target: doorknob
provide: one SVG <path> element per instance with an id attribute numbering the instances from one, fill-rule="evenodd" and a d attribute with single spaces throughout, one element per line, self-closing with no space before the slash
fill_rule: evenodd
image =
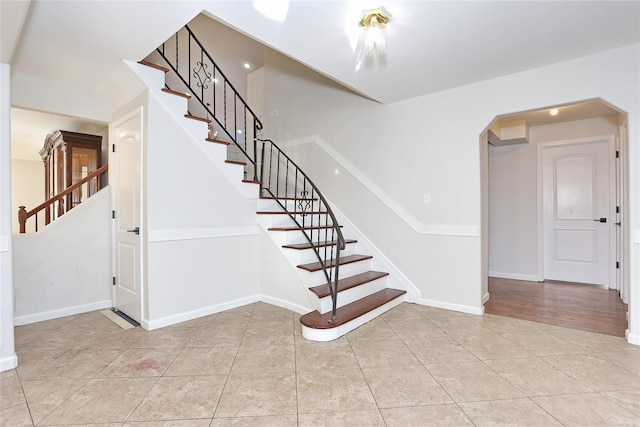
<path id="1" fill-rule="evenodd" d="M 599 218 L 601 219 L 596 219 L 592 221 L 603 223 L 606 223 L 607 222 L 607 218 Z"/>
<path id="2" fill-rule="evenodd" d="M 139 235 L 140 231 L 140 228 L 138 227 L 133 228 L 135 229 L 129 230 L 125 230 L 130 233 L 136 233 L 134 234 Z"/>

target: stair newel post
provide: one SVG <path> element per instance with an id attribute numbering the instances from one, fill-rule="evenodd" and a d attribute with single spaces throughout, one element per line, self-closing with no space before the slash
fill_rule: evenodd
<path id="1" fill-rule="evenodd" d="M 18 218 L 19 224 L 19 232 L 23 235 L 26 231 L 26 224 L 27 216 L 26 207 L 24 206 L 19 206 Z"/>

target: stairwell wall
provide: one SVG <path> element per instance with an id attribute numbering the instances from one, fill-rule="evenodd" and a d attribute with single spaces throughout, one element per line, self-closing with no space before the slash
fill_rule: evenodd
<path id="1" fill-rule="evenodd" d="M 84 202 L 51 223 L 37 233 L 18 234 L 13 236 L 14 261 L 15 325 L 21 325 L 111 307 L 111 278 L 112 274 L 111 253 L 111 221 L 110 214 L 111 206 L 110 187 L 107 186 Z"/>
<path id="2" fill-rule="evenodd" d="M 150 94 L 148 99 L 144 181 L 147 236 L 147 251 L 148 324 L 143 326 L 154 329 L 253 302 L 258 300 L 260 290 L 259 255 L 260 240 L 256 217 L 256 199 L 248 199 L 239 192 L 221 167 L 241 167 L 214 163 L 204 149 L 206 134 L 206 124 L 202 123 L 202 139 L 196 140 L 187 130 L 154 95 Z"/>
<path id="3" fill-rule="evenodd" d="M 386 105 L 380 105 L 351 92 L 329 80 L 275 52 L 268 53 L 265 62 L 264 103 L 266 136 L 278 141 L 309 140 L 300 150 L 306 151 L 301 165 L 347 216 L 398 266 L 420 290 L 423 299 L 462 308 L 470 312 L 482 313 L 482 255 L 481 236 L 481 174 L 480 135 L 496 115 L 595 98 L 601 98 L 629 112 L 630 150 L 630 210 L 635 222 L 630 228 L 639 231 L 640 166 L 638 124 L 640 108 L 638 100 L 638 44 L 607 52 Z M 336 183 L 325 187 L 329 173 L 324 165 L 314 160 L 312 135 L 317 135 L 347 168 L 330 178 Z M 636 313 L 631 315 L 632 335 L 640 333 L 640 265 L 632 266 L 631 280 L 635 293 L 632 303 Z M 636 243 L 629 247 L 632 259 L 637 259 L 640 246 Z M 357 176 L 360 184 L 353 186 L 347 182 Z M 425 204 L 422 197 L 430 193 L 431 203 Z M 475 228 L 477 233 L 461 233 Z"/>

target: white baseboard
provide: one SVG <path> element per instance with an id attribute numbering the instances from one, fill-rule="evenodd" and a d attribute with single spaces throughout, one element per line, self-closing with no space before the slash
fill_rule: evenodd
<path id="1" fill-rule="evenodd" d="M 16 368 L 18 365 L 18 359 L 16 355 L 15 354 L 12 356 L 6 357 L 0 359 L 0 372 L 2 372 Z"/>
<path id="2" fill-rule="evenodd" d="M 418 304 L 432 307 L 445 309 L 459 312 L 477 315 L 483 315 L 485 311 L 484 310 L 484 306 L 478 307 L 469 306 L 450 303 L 426 299 L 421 299 L 415 302 Z"/>
<path id="3" fill-rule="evenodd" d="M 638 334 L 631 334 L 628 328 L 625 332 L 625 336 L 627 340 L 628 343 L 631 344 L 640 346 L 640 335 Z"/>
<path id="4" fill-rule="evenodd" d="M 490 295 L 487 291 L 483 296 L 482 300 L 482 304 L 485 304 L 488 300 L 489 302 L 490 296 Z"/>
<path id="5" fill-rule="evenodd" d="M 110 299 L 92 303 L 69 307 L 53 310 L 14 317 L 14 326 L 19 326 L 63 317 L 109 308 L 113 307 L 113 303 Z"/>
<path id="6" fill-rule="evenodd" d="M 531 275 L 512 273 L 501 272 L 489 271 L 488 274 L 489 277 L 508 279 L 525 281 L 538 282 L 538 275 Z"/>
<path id="7" fill-rule="evenodd" d="M 270 296 L 262 295 L 260 297 L 260 301 L 273 305 L 287 309 L 299 314 L 304 315 L 317 309 L 311 308 L 292 303 L 288 301 L 276 298 Z"/>
<path id="8" fill-rule="evenodd" d="M 144 329 L 149 331 L 173 325 L 198 318 L 239 307 L 260 301 L 260 295 L 251 296 L 220 304 L 204 307 L 199 309 L 160 318 L 153 320 L 143 319 L 141 325 Z"/>

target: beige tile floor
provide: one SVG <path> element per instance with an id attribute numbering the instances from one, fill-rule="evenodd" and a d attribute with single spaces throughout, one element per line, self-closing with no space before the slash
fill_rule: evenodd
<path id="1" fill-rule="evenodd" d="M 335 342 L 313 343 L 302 339 L 297 314 L 263 303 L 258 303 L 148 333 L 140 328 L 123 330 L 97 311 L 15 328 L 19 368 L 0 374 L 0 422 L 2 426 L 321 426 L 597 426 L 640 425 L 640 347 L 628 345 L 624 339 L 491 315 L 474 316 L 405 303 Z"/>

